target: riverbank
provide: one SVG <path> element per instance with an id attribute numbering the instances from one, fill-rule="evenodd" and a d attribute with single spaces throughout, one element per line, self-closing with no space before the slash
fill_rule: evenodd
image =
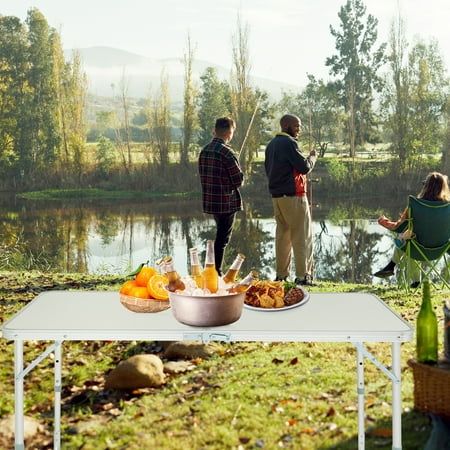
<path id="1" fill-rule="evenodd" d="M 23 198 L 37 200 L 78 199 L 116 199 L 139 198 L 153 199 L 198 198 L 201 192 L 196 163 L 191 162 L 186 166 L 174 163 L 170 164 L 163 173 L 159 173 L 157 167 L 136 166 L 130 174 L 126 174 L 119 170 L 112 170 L 107 176 L 99 177 L 92 173 L 87 173 L 76 185 L 58 180 L 42 180 L 19 191 L 9 191 Z M 334 157 L 319 159 L 310 177 L 312 181 L 311 188 L 319 195 L 332 195 L 336 197 L 360 196 L 377 194 L 388 196 L 401 193 L 408 194 L 416 192 L 420 189 L 420 182 L 430 170 L 441 170 L 437 159 L 423 159 L 419 171 L 399 175 L 395 162 L 391 160 L 355 160 Z M 241 191 L 247 197 L 254 197 L 268 194 L 267 181 L 263 161 L 257 161 L 253 163 L 251 172 L 247 176 Z"/>
<path id="2" fill-rule="evenodd" d="M 64 344 L 62 416 L 63 449 L 128 448 L 158 448 L 166 450 L 176 450 L 180 448 L 229 449 L 327 448 L 352 449 L 357 447 L 357 429 L 355 379 L 355 352 L 352 345 L 316 343 L 290 344 L 233 343 L 220 345 L 212 358 L 191 360 L 193 370 L 170 376 L 165 386 L 159 389 L 146 389 L 133 392 L 119 392 L 104 389 L 104 375 L 120 361 L 136 353 L 151 353 L 162 355 L 161 345 L 142 342 L 68 342 Z M 0 272 L 0 321 L 4 322 L 42 291 L 56 289 L 117 290 L 122 281 L 119 277 L 22 271 L 18 272 Z M 371 364 L 366 364 L 366 449 L 389 449 L 391 445 L 391 420 L 389 380 Z M 27 448 L 51 448 L 53 385 L 52 360 L 45 360 L 27 377 L 25 413 L 38 419 L 44 426 Z M 403 446 L 408 449 L 423 448 L 430 431 L 427 417 L 413 410 L 413 381 L 406 361 L 415 355 L 414 342 L 402 344 Z M 385 286 L 319 282 L 311 291 L 353 292 L 366 291 L 378 296 L 410 323 L 414 323 L 420 303 L 420 291 L 409 293 Z M 3 394 L 0 398 L 0 418 L 13 412 L 13 343 L 2 339 L 0 343 L 0 382 Z M 384 364 L 389 365 L 391 347 L 384 344 L 369 344 L 368 349 Z M 46 347 L 36 342 L 26 342 L 25 346 L 26 358 L 29 362 Z M 444 294 L 434 293 L 433 300 L 438 314 L 441 319 Z M 12 442 L 0 439 L 0 448 L 11 448 Z"/>

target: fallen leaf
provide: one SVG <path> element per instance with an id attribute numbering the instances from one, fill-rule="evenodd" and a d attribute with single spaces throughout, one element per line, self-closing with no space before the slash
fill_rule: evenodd
<path id="1" fill-rule="evenodd" d="M 349 406 L 344 407 L 344 411 L 347 412 L 353 412 L 357 411 L 357 407 L 353 405 L 349 405 Z"/>
<path id="2" fill-rule="evenodd" d="M 107 403 L 103 405 L 102 405 L 101 409 L 104 411 L 106 411 L 111 410 L 114 406 L 114 404 L 110 402 L 111 403 Z"/>
<path id="3" fill-rule="evenodd" d="M 245 437 L 239 437 L 239 442 L 242 444 L 246 444 L 250 442 L 251 438 Z"/>
<path id="4" fill-rule="evenodd" d="M 289 364 L 291 365 L 295 365 L 298 364 L 298 357 L 296 357 L 292 359 Z"/>
<path id="5" fill-rule="evenodd" d="M 300 430 L 301 433 L 311 435 L 315 435 L 316 433 L 316 429 L 309 427 L 307 427 Z"/>
<path id="6" fill-rule="evenodd" d="M 298 422 L 298 420 L 296 419 L 291 418 L 286 421 L 286 425 L 289 426 L 295 426 Z"/>
<path id="7" fill-rule="evenodd" d="M 370 431 L 369 429 L 368 434 L 375 437 L 379 437 L 388 438 L 392 437 L 392 429 L 390 428 L 376 428 L 371 430 Z"/>
<path id="8" fill-rule="evenodd" d="M 109 414 L 116 417 L 122 414 L 121 410 L 117 408 L 112 408 L 114 409 L 111 409 L 107 411 L 108 413 Z"/>
<path id="9" fill-rule="evenodd" d="M 326 414 L 326 417 L 332 417 L 336 415 L 336 412 L 334 408 L 332 407 L 330 407 Z"/>

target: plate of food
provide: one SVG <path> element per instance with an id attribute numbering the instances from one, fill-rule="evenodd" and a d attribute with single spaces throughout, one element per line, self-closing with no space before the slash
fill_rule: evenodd
<path id="1" fill-rule="evenodd" d="M 267 312 L 282 311 L 298 307 L 308 302 L 310 296 L 308 292 L 301 286 L 291 282 L 260 280 L 253 282 L 247 291 L 244 303 L 244 307 L 248 309 Z"/>

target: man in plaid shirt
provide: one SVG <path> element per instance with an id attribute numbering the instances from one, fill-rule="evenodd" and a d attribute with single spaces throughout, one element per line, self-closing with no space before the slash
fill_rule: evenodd
<path id="1" fill-rule="evenodd" d="M 203 207 L 204 212 L 213 215 L 217 227 L 214 248 L 216 269 L 220 276 L 224 252 L 231 236 L 235 213 L 242 209 L 242 201 L 238 188 L 243 184 L 243 174 L 236 157 L 228 143 L 232 138 L 236 127 L 233 119 L 226 117 L 216 120 L 213 140 L 201 150 L 198 163 L 200 179 L 202 187 Z"/>

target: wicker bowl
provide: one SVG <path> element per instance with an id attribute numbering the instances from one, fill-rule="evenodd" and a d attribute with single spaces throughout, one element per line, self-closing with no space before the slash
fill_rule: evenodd
<path id="1" fill-rule="evenodd" d="M 414 385 L 414 407 L 418 410 L 427 413 L 432 413 L 450 419 L 450 363 L 441 360 L 437 365 L 431 365 L 423 364 L 411 359 L 407 363 L 413 369 Z"/>
<path id="2" fill-rule="evenodd" d="M 154 299 L 144 299 L 130 296 L 122 294 L 120 294 L 120 301 L 123 306 L 129 310 L 134 312 L 141 313 L 155 313 L 163 311 L 170 308 L 170 304 L 168 300 L 166 301 L 162 301 Z"/>

